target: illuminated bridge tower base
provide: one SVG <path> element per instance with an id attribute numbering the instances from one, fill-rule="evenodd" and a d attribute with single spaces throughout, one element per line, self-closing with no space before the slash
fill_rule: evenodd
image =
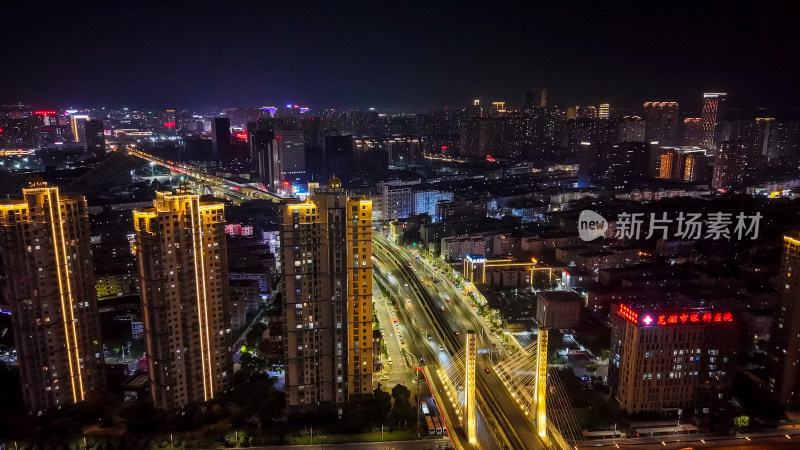
<path id="1" fill-rule="evenodd" d="M 470 329 L 466 335 L 465 379 L 464 400 L 464 407 L 465 429 L 469 444 L 477 444 L 475 400 L 475 386 L 477 343 L 475 331 Z"/>
<path id="2" fill-rule="evenodd" d="M 536 426 L 538 435 L 542 438 L 546 438 L 547 432 L 546 407 L 547 379 L 547 363 L 548 333 L 547 329 L 542 328 L 538 329 L 537 346 L 538 350 L 537 357 L 535 384 L 536 414 Z"/>

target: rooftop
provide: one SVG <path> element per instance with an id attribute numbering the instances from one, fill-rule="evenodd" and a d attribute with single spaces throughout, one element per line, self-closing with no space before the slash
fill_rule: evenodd
<path id="1" fill-rule="evenodd" d="M 582 297 L 578 294 L 574 292 L 570 291 L 542 291 L 537 294 L 537 296 L 548 302 L 583 302 Z"/>

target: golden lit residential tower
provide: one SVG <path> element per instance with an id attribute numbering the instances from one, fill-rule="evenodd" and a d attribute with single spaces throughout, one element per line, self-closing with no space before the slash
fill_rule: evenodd
<path id="1" fill-rule="evenodd" d="M 315 409 L 320 403 L 337 406 L 372 391 L 373 354 L 372 333 L 372 202 L 365 198 L 349 198 L 338 179 L 332 178 L 326 188 L 316 188 L 313 197 L 303 202 L 287 201 L 281 206 L 281 255 L 283 276 L 286 374 L 285 388 L 287 407 L 291 410 Z"/>
<path id="2" fill-rule="evenodd" d="M 229 292 L 225 232 L 224 205 L 216 201 L 204 201 L 197 195 L 182 189 L 174 193 L 158 192 L 152 208 L 134 211 L 135 245 L 138 260 L 142 299 L 142 313 L 152 400 L 157 408 L 168 410 L 181 407 L 190 403 L 206 401 L 214 398 L 225 389 L 232 374 L 232 366 L 230 325 L 226 321 L 229 305 Z"/>
<path id="3" fill-rule="evenodd" d="M 609 119 L 610 115 L 610 105 L 607 103 L 603 103 L 599 105 L 598 116 L 599 119 Z"/>
<path id="4" fill-rule="evenodd" d="M 82 401 L 103 388 L 103 356 L 89 235 L 88 211 L 84 197 L 76 195 L 60 195 L 59 189 L 42 182 L 33 182 L 23 193 L 22 200 L 0 202 L 0 239 L 7 282 L 5 295 L 10 306 L 25 404 L 29 412 L 38 414 L 45 410 Z"/>

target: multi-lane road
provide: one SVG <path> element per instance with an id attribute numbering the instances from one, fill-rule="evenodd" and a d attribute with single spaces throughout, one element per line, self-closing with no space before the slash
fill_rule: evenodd
<path id="1" fill-rule="evenodd" d="M 406 312 L 411 318 L 413 329 L 427 330 L 423 339 L 428 341 L 424 352 L 434 352 L 437 364 L 427 361 L 428 365 L 446 365 L 450 356 L 464 346 L 464 338 L 467 330 L 476 330 L 479 348 L 497 350 L 496 358 L 503 358 L 506 352 L 501 343 L 489 330 L 487 326 L 475 312 L 472 304 L 447 277 L 441 276 L 412 252 L 394 245 L 376 234 L 375 256 L 378 261 L 377 271 L 388 270 L 396 281 L 400 293 L 409 297 Z M 508 394 L 501 382 L 494 373 L 488 354 L 480 354 L 478 360 L 478 375 L 476 383 L 478 394 L 479 445 L 483 448 L 546 448 L 535 433 L 533 424 Z M 427 334 L 431 334 L 433 339 L 427 340 Z M 446 351 L 439 351 L 439 345 Z"/>

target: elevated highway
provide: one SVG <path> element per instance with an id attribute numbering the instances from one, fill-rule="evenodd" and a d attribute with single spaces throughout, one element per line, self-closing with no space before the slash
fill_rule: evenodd
<path id="1" fill-rule="evenodd" d="M 509 396 L 507 391 L 491 369 L 491 363 L 486 355 L 481 354 L 477 366 L 478 375 L 476 379 L 478 412 L 491 437 L 499 448 L 518 449 L 551 448 L 537 436 L 532 423 Z M 396 267 L 411 290 L 418 299 L 423 311 L 417 312 L 429 317 L 433 330 L 441 340 L 442 346 L 450 356 L 457 354 L 464 345 L 464 338 L 468 329 L 476 329 L 475 318 L 460 306 L 446 300 L 438 290 L 423 283 L 403 257 L 380 237 L 376 236 L 375 256 L 378 260 Z M 491 346 L 491 337 L 479 332 L 479 346 Z"/>
<path id="2" fill-rule="evenodd" d="M 255 187 L 249 184 L 238 183 L 227 179 L 206 173 L 202 170 L 190 164 L 182 163 L 178 163 L 160 158 L 135 149 L 132 149 L 127 152 L 131 155 L 160 166 L 168 168 L 171 172 L 183 175 L 197 186 L 208 186 L 213 188 L 215 195 L 224 197 L 236 204 L 240 204 L 252 200 L 261 199 L 279 202 L 282 197 L 263 189 Z"/>

